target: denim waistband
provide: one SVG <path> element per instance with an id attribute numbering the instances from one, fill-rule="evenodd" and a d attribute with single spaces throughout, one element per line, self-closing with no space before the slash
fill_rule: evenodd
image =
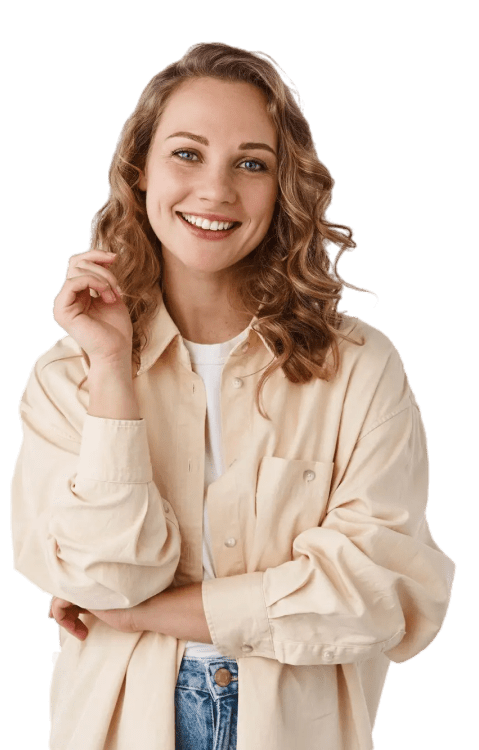
<path id="1" fill-rule="evenodd" d="M 202 690 L 208 691 L 213 697 L 218 698 L 224 697 L 238 693 L 238 664 L 236 659 L 227 657 L 183 657 L 177 679 L 177 687 L 181 689 Z M 231 676 L 231 681 L 226 685 L 219 685 L 215 679 L 215 675 L 219 669 L 228 670 Z M 226 673 L 221 673 L 221 682 L 225 682 L 224 678 Z"/>

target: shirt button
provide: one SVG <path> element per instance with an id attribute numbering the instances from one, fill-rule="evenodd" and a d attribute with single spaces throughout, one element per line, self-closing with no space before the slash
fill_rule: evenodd
<path id="1" fill-rule="evenodd" d="M 243 643 L 241 650 L 244 652 L 250 652 L 253 650 L 253 646 L 252 646 L 249 644 Z"/>
<path id="2" fill-rule="evenodd" d="M 316 475 L 315 476 L 315 472 L 311 470 L 308 470 L 304 472 L 303 477 L 308 482 L 314 479 Z"/>
<path id="3" fill-rule="evenodd" d="M 234 547 L 236 544 L 236 539 L 234 538 L 229 538 L 223 543 L 228 547 Z"/>
<path id="4" fill-rule="evenodd" d="M 329 661 L 331 661 L 334 655 L 332 651 L 324 651 L 323 656 L 324 660 Z"/>
<path id="5" fill-rule="evenodd" d="M 163 508 L 164 507 L 165 514 L 166 513 L 168 513 L 170 509 L 168 504 L 165 501 Z"/>
<path id="6" fill-rule="evenodd" d="M 237 377 L 238 378 L 234 378 L 233 383 L 234 388 L 241 388 L 243 385 L 243 381 L 242 379 Z"/>

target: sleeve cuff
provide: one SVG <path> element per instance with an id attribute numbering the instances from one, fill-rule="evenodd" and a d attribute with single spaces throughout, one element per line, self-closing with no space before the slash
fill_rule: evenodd
<path id="1" fill-rule="evenodd" d="M 77 474 L 86 479 L 108 482 L 127 483 L 148 483 L 152 481 L 152 469 L 145 420 L 117 420 L 97 417 L 86 414 L 82 432 L 82 438 L 79 455 Z"/>
<path id="2" fill-rule="evenodd" d="M 261 656 L 275 659 L 274 650 L 263 591 L 263 571 L 203 580 L 202 585 L 202 597 L 205 614 L 213 643 L 220 653 L 233 658 L 241 658 L 249 656 Z"/>

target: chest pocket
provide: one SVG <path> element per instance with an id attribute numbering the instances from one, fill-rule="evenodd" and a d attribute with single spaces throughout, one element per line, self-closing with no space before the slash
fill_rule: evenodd
<path id="1" fill-rule="evenodd" d="M 292 547 L 294 539 L 303 531 L 320 525 L 325 515 L 329 496 L 334 463 L 303 460 L 293 460 L 276 457 L 266 456 L 261 459 L 258 471 L 255 498 L 255 508 L 256 522 L 253 557 L 258 568 L 262 570 L 292 559 Z"/>

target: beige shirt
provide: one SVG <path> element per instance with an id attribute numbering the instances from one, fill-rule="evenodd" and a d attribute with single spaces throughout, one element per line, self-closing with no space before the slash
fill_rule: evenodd
<path id="1" fill-rule="evenodd" d="M 366 339 L 364 347 L 341 341 L 341 370 L 330 383 L 316 378 L 303 386 L 289 382 L 280 369 L 266 382 L 261 400 L 272 421 L 263 420 L 254 403 L 256 384 L 274 354 L 251 324 L 224 364 L 221 383 L 222 435 L 225 472 L 207 488 L 206 499 L 217 578 L 202 582 L 202 597 L 213 644 L 222 654 L 238 659 L 238 750 L 318 750 L 371 750 L 374 720 L 390 660 L 400 663 L 417 655 L 435 638 L 446 615 L 456 566 L 433 541 L 425 515 L 428 486 L 428 459 L 423 422 L 397 350 L 383 333 L 360 320 L 347 317 L 344 331 Z M 202 541 L 206 396 L 201 377 L 193 372 L 186 346 L 159 295 L 160 303 L 134 384 L 142 420 L 112 420 L 88 415 L 88 380 L 78 393 L 76 386 L 89 371 L 82 349 L 67 335 L 35 362 L 20 404 L 24 436 L 12 484 L 12 522 L 15 568 L 43 590 L 89 609 L 132 607 L 168 587 L 203 580 Z M 83 643 L 60 628 L 61 653 L 56 662 L 51 687 L 52 750 L 175 750 L 174 691 L 186 641 L 154 632 L 121 633 L 89 614 L 81 616 L 90 632 Z"/>

